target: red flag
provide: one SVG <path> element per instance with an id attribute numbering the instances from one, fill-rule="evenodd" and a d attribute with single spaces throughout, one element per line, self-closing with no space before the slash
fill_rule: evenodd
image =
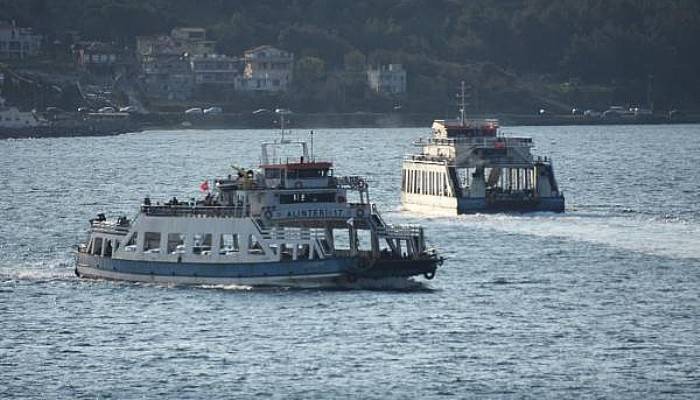
<path id="1" fill-rule="evenodd" d="M 209 190 L 209 185 L 208 180 L 205 180 L 204 182 L 200 184 L 200 190 L 203 192 L 208 192 Z"/>

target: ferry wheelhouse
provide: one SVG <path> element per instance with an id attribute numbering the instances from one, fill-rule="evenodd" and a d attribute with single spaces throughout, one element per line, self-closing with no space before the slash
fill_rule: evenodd
<path id="1" fill-rule="evenodd" d="M 258 169 L 235 168 L 235 172 L 215 181 L 215 191 L 195 201 L 181 202 L 174 198 L 164 204 L 145 198 L 135 218 L 108 219 L 102 214 L 91 222 L 88 241 L 79 246 L 76 272 L 80 277 L 181 284 L 235 284 L 255 286 L 283 286 L 306 287 L 341 286 L 361 280 L 377 281 L 387 278 L 405 279 L 416 276 L 432 279 L 441 260 L 435 251 L 427 247 L 422 226 L 387 225 L 374 204 L 370 202 L 367 182 L 359 176 L 336 177 L 332 162 L 316 161 L 305 142 L 283 138 L 262 145 L 262 163 Z M 297 158 L 283 161 L 276 155 L 279 149 L 291 147 L 301 150 Z"/>
<path id="2" fill-rule="evenodd" d="M 518 212 L 541 211 L 564 212 L 565 199 L 557 184 L 551 159 L 532 156 L 532 138 L 501 135 L 498 121 L 494 119 L 466 120 L 463 103 L 457 120 L 435 120 L 432 127 L 432 137 L 426 140 L 419 139 L 414 144 L 422 149 L 420 153 L 407 155 L 403 161 L 401 191 L 402 207 L 412 211 L 457 214 L 495 212 Z"/>

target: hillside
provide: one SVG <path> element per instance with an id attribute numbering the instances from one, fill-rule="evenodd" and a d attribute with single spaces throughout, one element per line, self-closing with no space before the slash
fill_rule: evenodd
<path id="1" fill-rule="evenodd" d="M 201 0 L 197 2 L 177 0 L 67 0 L 0 0 L 1 19 L 14 19 L 56 40 L 69 31 L 77 31 L 82 38 L 117 42 L 132 46 L 136 36 L 166 32 L 174 26 L 200 26 L 208 28 L 220 51 L 234 56 L 249 48 L 266 42 L 294 52 L 297 60 L 319 59 L 321 63 L 313 75 L 297 80 L 298 101 L 316 108 L 354 109 L 366 100 L 360 72 L 353 80 L 353 71 L 359 72 L 364 64 L 376 65 L 392 62 L 404 64 L 409 72 L 407 97 L 401 100 L 407 107 L 443 111 L 453 103 L 452 96 L 459 81 L 465 79 L 471 84 L 473 108 L 488 110 L 499 109 L 530 110 L 543 105 L 558 107 L 575 104 L 585 106 L 603 103 L 646 103 L 649 94 L 658 107 L 693 107 L 700 103 L 700 54 L 696 49 L 700 36 L 700 3 L 693 0 L 562 0 L 555 2 L 544 0 L 357 0 L 353 1 L 311 0 L 278 1 L 266 0 Z"/>

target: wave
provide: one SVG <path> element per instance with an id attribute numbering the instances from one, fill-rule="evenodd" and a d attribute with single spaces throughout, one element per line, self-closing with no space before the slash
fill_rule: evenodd
<path id="1" fill-rule="evenodd" d="M 688 259 L 700 259 L 700 225 L 682 219 L 643 215 L 630 213 L 619 216 L 610 216 L 591 211 L 575 212 L 563 214 L 538 213 L 523 215 L 489 214 L 462 215 L 449 219 L 449 224 L 467 224 L 473 227 L 509 233 L 558 238 L 606 245 L 616 248 L 652 255 Z"/>
<path id="2" fill-rule="evenodd" d="M 14 263 L 6 265 L 0 265 L 0 281 L 20 281 L 43 282 L 60 281 L 75 280 L 74 267 L 74 260 L 67 258 L 52 259 L 27 263 Z"/>

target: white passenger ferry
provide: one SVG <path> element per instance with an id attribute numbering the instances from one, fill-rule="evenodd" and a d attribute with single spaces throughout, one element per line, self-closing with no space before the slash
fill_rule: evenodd
<path id="1" fill-rule="evenodd" d="M 136 218 L 120 217 L 111 221 L 101 214 L 91 222 L 88 241 L 79 246 L 76 274 L 81 277 L 132 281 L 183 284 L 235 284 L 255 286 L 283 286 L 306 287 L 341 286 L 361 280 L 377 281 L 385 278 L 404 279 L 415 276 L 432 279 L 442 259 L 426 245 L 423 229 L 418 226 L 386 224 L 375 205 L 370 202 L 367 184 L 363 177 L 335 177 L 333 163 L 315 160 L 305 141 L 288 140 L 283 135 L 281 139 L 262 144 L 262 163 L 258 169 L 236 169 L 234 174 L 215 180 L 215 190 L 197 201 L 181 202 L 174 198 L 161 205 L 146 197 Z M 298 148 L 298 158 L 282 161 L 283 149 Z"/>
<path id="2" fill-rule="evenodd" d="M 537 211 L 564 212 L 565 200 L 555 178 L 551 159 L 532 156 L 532 138 L 507 136 L 500 133 L 497 119 L 466 120 L 464 102 L 462 101 L 459 120 L 435 120 L 432 127 L 432 138 L 414 142 L 421 149 L 421 153 L 407 155 L 403 161 L 401 191 L 401 201 L 405 209 L 419 212 L 455 214 L 514 211 L 518 212 Z M 464 100 L 464 83 L 461 94 Z"/>

